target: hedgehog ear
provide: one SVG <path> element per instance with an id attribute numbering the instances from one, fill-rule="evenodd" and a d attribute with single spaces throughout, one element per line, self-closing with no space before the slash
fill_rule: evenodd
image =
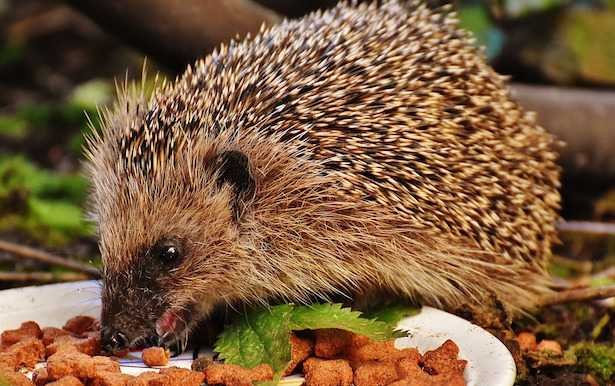
<path id="1" fill-rule="evenodd" d="M 220 153 L 217 157 L 217 163 L 219 166 L 218 173 L 218 186 L 221 187 L 225 184 L 229 184 L 233 189 L 234 196 L 231 203 L 236 220 L 239 219 L 243 211 L 242 200 L 254 193 L 255 183 L 250 173 L 250 169 L 248 157 L 243 152 L 232 150 Z"/>

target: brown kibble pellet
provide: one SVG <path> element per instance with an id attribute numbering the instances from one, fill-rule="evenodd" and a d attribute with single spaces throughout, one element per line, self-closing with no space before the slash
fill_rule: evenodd
<path id="1" fill-rule="evenodd" d="M 247 369 L 240 366 L 228 364 L 218 364 L 214 363 L 204 370 L 205 380 L 210 384 L 222 384 L 230 386 L 250 386 L 257 381 L 273 380 L 273 370 L 269 365 L 263 364 L 251 369 Z"/>
<path id="2" fill-rule="evenodd" d="M 520 347 L 521 350 L 526 351 L 532 351 L 536 350 L 537 346 L 537 343 L 535 334 L 528 332 L 522 332 L 517 335 L 515 339 L 518 343 Z"/>
<path id="3" fill-rule="evenodd" d="M 85 332 L 98 330 L 98 323 L 96 319 L 89 316 L 79 315 L 68 320 L 63 327 L 63 329 L 77 335 L 81 335 L 85 333 Z"/>
<path id="4" fill-rule="evenodd" d="M 18 366 L 17 359 L 16 355 L 6 352 L 0 352 L 0 369 L 8 369 L 12 371 L 16 370 Z"/>
<path id="5" fill-rule="evenodd" d="M 201 386 L 205 379 L 205 374 L 202 372 L 198 372 L 176 367 L 172 367 L 168 368 L 164 368 L 160 370 L 160 374 L 167 375 L 172 385 L 183 386 Z"/>
<path id="6" fill-rule="evenodd" d="M 47 385 L 52 386 L 83 386 L 83 383 L 77 378 L 73 376 L 67 376 L 55 381 L 47 384 Z"/>
<path id="7" fill-rule="evenodd" d="M 35 370 L 34 370 L 32 374 L 32 379 L 33 383 L 37 386 L 41 386 L 45 385 L 49 383 L 49 377 L 46 368 L 40 368 Z"/>
<path id="8" fill-rule="evenodd" d="M 403 358 L 396 362 L 396 367 L 398 375 L 402 378 L 417 378 L 424 374 L 425 374 L 419 364 L 419 358 L 413 358 L 408 356 Z"/>
<path id="9" fill-rule="evenodd" d="M 0 367 L 0 379 L 5 380 L 7 385 L 14 386 L 33 386 L 33 384 L 25 375 L 7 368 Z"/>
<path id="10" fill-rule="evenodd" d="M 130 380 L 134 379 L 135 377 L 127 374 L 123 374 L 114 372 L 101 372 L 95 375 L 93 381 L 89 384 L 92 386 L 127 386 Z"/>
<path id="11" fill-rule="evenodd" d="M 350 347 L 353 348 L 358 348 L 366 345 L 372 342 L 371 339 L 365 336 L 356 334 L 352 334 L 351 339 Z"/>
<path id="12" fill-rule="evenodd" d="M 299 337 L 292 333 L 290 338 L 291 348 L 291 361 L 282 376 L 286 376 L 292 374 L 299 364 L 300 364 L 312 354 L 314 345 L 311 339 Z"/>
<path id="13" fill-rule="evenodd" d="M 136 377 L 132 379 L 128 380 L 126 386 L 170 386 L 170 380 L 168 376 L 157 372 L 149 371 L 140 374 Z"/>
<path id="14" fill-rule="evenodd" d="M 272 380 L 274 374 L 273 370 L 270 365 L 266 364 L 262 364 L 250 369 L 249 368 L 250 374 L 251 379 L 252 378 L 253 382 L 259 381 L 263 381 Z"/>
<path id="15" fill-rule="evenodd" d="M 370 342 L 360 346 L 350 347 L 347 353 L 347 357 L 353 369 L 357 368 L 363 363 L 375 361 L 388 361 L 395 360 L 403 356 L 400 350 L 396 349 L 393 341 L 381 341 L 376 342 Z"/>
<path id="16" fill-rule="evenodd" d="M 117 373 L 121 372 L 120 365 L 118 362 L 113 360 L 108 357 L 102 356 L 96 356 L 92 357 L 92 361 L 93 359 L 96 374 L 103 372 L 108 372 Z"/>
<path id="17" fill-rule="evenodd" d="M 87 378 L 92 378 L 96 375 L 95 368 L 95 361 L 89 356 L 80 352 L 74 351 L 68 351 L 66 352 L 59 352 L 48 358 L 47 365 L 47 369 L 50 379 L 55 380 L 60 379 L 65 376 L 72 375 L 80 379 Z"/>
<path id="18" fill-rule="evenodd" d="M 207 368 L 215 362 L 210 358 L 204 357 L 200 357 L 192 361 L 191 369 L 194 371 L 202 372 Z"/>
<path id="19" fill-rule="evenodd" d="M 332 360 L 327 360 L 316 358 L 309 358 L 303 363 L 306 386 L 350 386 L 353 382 L 353 373 L 348 361 L 340 359 Z"/>
<path id="20" fill-rule="evenodd" d="M 338 329 L 321 329 L 315 331 L 315 341 L 314 352 L 317 357 L 321 358 L 332 359 L 337 357 L 344 353 L 352 342 L 352 333 Z"/>
<path id="21" fill-rule="evenodd" d="M 145 364 L 150 367 L 155 366 L 163 366 L 167 365 L 170 357 L 169 351 L 164 348 L 160 347 L 151 347 L 143 350 L 142 355 L 142 359 Z"/>
<path id="22" fill-rule="evenodd" d="M 63 336 L 59 336 L 55 338 L 54 342 L 46 347 L 46 356 L 49 357 L 57 352 L 66 351 L 74 351 L 75 348 L 78 351 L 91 356 L 99 354 L 101 350 L 100 343 L 100 339 L 99 335 L 94 335 L 89 337 L 79 338 L 68 335 Z"/>
<path id="23" fill-rule="evenodd" d="M 34 367 L 42 357 L 44 353 L 44 347 L 41 341 L 35 338 L 28 337 L 12 345 L 5 351 L 0 354 L 0 363 L 7 367 L 15 369 L 22 366 L 30 368 L 34 368 Z"/>
<path id="24" fill-rule="evenodd" d="M 422 377 L 416 378 L 407 378 L 399 380 L 389 384 L 388 386 L 450 386 L 447 384 L 443 384 L 437 383 L 433 380 L 427 375 Z"/>
<path id="25" fill-rule="evenodd" d="M 71 334 L 67 331 L 59 328 L 51 327 L 46 327 L 42 329 L 42 341 L 45 346 L 47 346 L 53 343 L 56 338 L 60 336 L 65 336 Z"/>
<path id="26" fill-rule="evenodd" d="M 426 371 L 431 374 L 448 373 L 446 372 L 463 373 L 468 361 L 462 360 L 458 360 L 457 357 L 459 350 L 456 344 L 449 339 L 445 341 L 442 345 L 434 350 L 426 352 L 423 356 L 423 366 Z"/>
<path id="27" fill-rule="evenodd" d="M 398 378 L 397 370 L 395 364 L 391 362 L 383 362 L 376 361 L 372 362 L 364 363 L 355 370 L 354 377 L 354 386 L 385 386 L 397 380 Z"/>
<path id="28" fill-rule="evenodd" d="M 563 351 L 561 346 L 557 341 L 551 340 L 542 340 L 536 347 L 537 351 L 544 352 L 548 352 L 555 355 L 561 355 Z"/>
<path id="29" fill-rule="evenodd" d="M 21 325 L 18 329 L 10 330 L 3 331 L 0 335 L 0 341 L 2 345 L 5 350 L 9 347 L 18 342 L 24 339 L 29 338 L 40 338 L 42 335 L 41 329 L 37 323 L 32 321 L 28 321 L 21 324 Z"/>

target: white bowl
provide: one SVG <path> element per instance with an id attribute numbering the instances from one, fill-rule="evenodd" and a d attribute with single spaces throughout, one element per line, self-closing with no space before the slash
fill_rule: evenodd
<path id="1" fill-rule="evenodd" d="M 468 386 L 510 386 L 514 384 L 516 369 L 512 356 L 503 344 L 495 337 L 483 329 L 449 313 L 429 307 L 423 307 L 419 314 L 402 320 L 397 327 L 409 332 L 409 337 L 396 339 L 396 347 L 417 347 L 421 353 L 436 348 L 449 338 L 460 347 L 459 357 L 468 361 L 464 376 Z M 100 287 L 97 281 L 85 281 L 71 283 L 29 287 L 0 291 L 0 331 L 17 328 L 23 321 L 34 320 L 42 326 L 61 327 L 67 319 L 77 315 L 86 315 L 98 317 L 100 312 Z M 141 362 L 139 353 L 134 353 L 120 361 L 123 372 L 136 375 L 149 369 Z M 179 367 L 190 368 L 192 356 L 189 352 L 171 359 L 170 365 Z M 289 386 L 302 385 L 302 378 L 294 376 L 285 379 L 282 384 Z"/>

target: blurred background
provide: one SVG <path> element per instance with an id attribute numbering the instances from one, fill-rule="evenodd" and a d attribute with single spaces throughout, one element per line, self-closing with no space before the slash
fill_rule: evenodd
<path id="1" fill-rule="evenodd" d="M 98 126 L 97 107 L 107 106 L 115 97 L 114 80 L 140 79 L 145 56 L 149 73 L 160 72 L 163 77 L 174 78 L 187 64 L 235 35 L 257 30 L 261 23 L 273 25 L 285 17 L 298 17 L 314 9 L 333 6 L 336 1 L 232 0 L 143 0 L 75 1 L 0 0 L 0 288 L 85 279 L 97 275 L 90 265 L 100 265 L 94 229 L 84 218 L 88 182 L 80 174 L 84 133 Z M 561 161 L 563 167 L 561 243 L 556 249 L 551 271 L 559 288 L 614 288 L 615 276 L 615 0 L 496 0 L 488 2 L 461 0 L 453 3 L 464 27 L 472 31 L 494 68 L 511 78 L 513 92 L 523 106 L 538 112 L 538 121 L 566 142 Z M 606 383 L 615 373 L 615 323 L 610 300 L 579 305 L 548 307 L 527 320 L 515 321 L 514 329 L 529 329 L 540 338 L 556 339 L 567 348 L 582 340 L 600 344 L 600 362 L 555 363 L 547 361 L 538 365 L 527 357 L 526 382 L 533 384 L 591 384 L 591 379 Z M 433 7 L 445 1 L 428 1 Z"/>

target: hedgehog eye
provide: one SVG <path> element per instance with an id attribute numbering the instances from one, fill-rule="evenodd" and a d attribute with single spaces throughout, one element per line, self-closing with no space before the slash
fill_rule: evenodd
<path id="1" fill-rule="evenodd" d="M 172 241 L 164 241 L 159 243 L 158 243 L 154 250 L 154 256 L 158 259 L 164 263 L 172 263 L 178 261 L 181 257 L 181 252 L 180 248 L 178 244 Z"/>

